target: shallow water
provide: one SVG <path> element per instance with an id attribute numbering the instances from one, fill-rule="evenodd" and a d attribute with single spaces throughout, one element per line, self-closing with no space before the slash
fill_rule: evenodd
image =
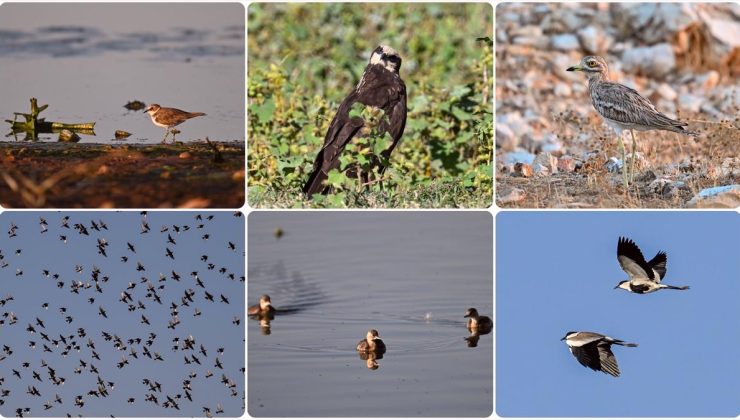
<path id="1" fill-rule="evenodd" d="M 492 334 L 480 336 L 476 347 L 468 347 L 465 311 L 471 306 L 490 316 L 492 312 L 492 220 L 490 214 L 481 212 L 447 213 L 353 213 L 259 212 L 249 216 L 248 286 L 249 302 L 255 304 L 260 294 L 269 293 L 276 308 L 287 311 L 270 322 L 268 336 L 257 319 L 248 321 L 248 412 L 253 416 L 488 416 L 492 410 Z M 370 370 L 354 349 L 370 327 L 378 330 L 388 349 L 375 370 Z M 285 234 L 277 240 L 273 231 L 280 227 Z"/>
<path id="2" fill-rule="evenodd" d="M 0 118 L 13 119 L 13 112 L 30 112 L 30 97 L 38 97 L 39 105 L 50 104 L 40 116 L 49 120 L 70 123 L 96 122 L 95 135 L 81 134 L 81 142 L 121 143 L 113 138 L 115 130 L 124 130 L 133 134 L 125 142 L 157 143 L 162 140 L 165 130 L 152 124 L 148 115 L 142 112 L 127 111 L 123 105 L 134 100 L 208 114 L 180 124 L 177 140 L 188 141 L 208 137 L 212 140 L 245 140 L 244 7 L 239 4 L 6 4 L 0 6 L 0 87 Z M 40 134 L 41 141 L 57 141 L 57 134 Z M 23 140 L 25 135 L 2 137 L 6 141 Z"/>

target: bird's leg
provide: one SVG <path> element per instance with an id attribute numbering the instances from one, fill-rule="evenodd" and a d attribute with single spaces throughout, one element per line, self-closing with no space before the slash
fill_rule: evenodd
<path id="1" fill-rule="evenodd" d="M 169 134 L 169 128 L 166 128 L 166 132 L 164 137 L 161 142 L 162 144 L 166 143 L 166 139 Z"/>
<path id="2" fill-rule="evenodd" d="M 622 167 L 623 185 L 626 191 L 628 187 L 627 169 L 625 147 L 622 138 L 621 133 L 618 133 L 618 146 L 620 150 L 621 154 L 622 163 Z"/>
<path id="3" fill-rule="evenodd" d="M 634 178 L 635 167 L 636 161 L 636 142 L 633 129 L 630 130 L 630 131 L 632 138 L 632 156 L 631 160 L 632 160 L 630 172 L 630 182 L 632 182 Z"/>

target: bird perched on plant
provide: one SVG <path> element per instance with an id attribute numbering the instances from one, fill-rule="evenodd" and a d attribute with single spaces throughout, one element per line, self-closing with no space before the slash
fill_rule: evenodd
<path id="1" fill-rule="evenodd" d="M 400 140 L 405 127 L 407 114 L 407 100 L 405 84 L 399 75 L 402 59 L 392 47 L 381 45 L 372 52 L 369 63 L 357 85 L 342 102 L 328 129 L 323 145 L 316 157 L 311 174 L 302 191 L 310 198 L 313 194 L 326 192 L 327 188 L 324 183 L 330 171 L 339 168 L 341 155 L 345 147 L 354 137 L 368 134 L 361 131 L 369 125 L 367 119 L 353 114 L 354 105 L 358 104 L 379 109 L 383 114 L 375 131 L 377 135 L 391 134 L 392 144 L 380 154 L 387 161 Z M 383 161 L 377 160 L 374 164 L 380 167 L 381 174 L 385 169 Z"/>

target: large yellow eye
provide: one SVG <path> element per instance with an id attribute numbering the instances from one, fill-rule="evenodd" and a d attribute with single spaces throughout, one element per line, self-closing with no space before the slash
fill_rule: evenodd
<path id="1" fill-rule="evenodd" d="M 588 66 L 591 67 L 595 67 L 597 66 L 597 62 L 594 60 L 589 60 L 587 63 Z"/>

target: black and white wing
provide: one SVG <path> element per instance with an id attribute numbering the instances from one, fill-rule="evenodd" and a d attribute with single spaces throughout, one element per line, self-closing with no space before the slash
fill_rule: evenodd
<path id="1" fill-rule="evenodd" d="M 661 251 L 656 254 L 654 258 L 649 261 L 648 264 L 657 274 L 656 282 L 660 282 L 665 276 L 667 269 L 666 264 L 667 266 L 667 253 Z"/>
<path id="2" fill-rule="evenodd" d="M 618 241 L 617 253 L 619 263 L 623 271 L 625 271 L 631 278 L 646 278 L 654 281 L 659 280 L 655 278 L 655 273 L 649 264 L 645 260 L 643 255 L 638 247 L 631 239 L 620 237 Z"/>

